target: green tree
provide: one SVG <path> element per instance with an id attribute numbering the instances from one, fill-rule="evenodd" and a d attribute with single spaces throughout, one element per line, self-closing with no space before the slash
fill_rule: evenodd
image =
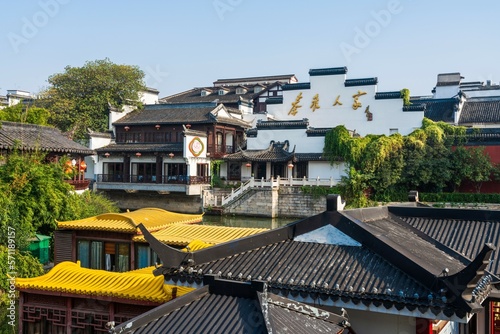
<path id="1" fill-rule="evenodd" d="M 102 213 L 119 211 L 115 205 L 108 200 L 97 194 L 89 194 L 79 195 L 73 192 L 73 188 L 64 181 L 64 160 L 57 162 L 47 162 L 44 155 L 40 153 L 29 154 L 25 153 L 13 152 L 0 167 L 0 244 L 7 244 L 8 228 L 16 230 L 15 237 L 16 248 L 25 249 L 28 244 L 28 239 L 33 236 L 36 231 L 49 236 L 56 227 L 56 221 L 74 220 L 96 215 Z"/>
<path id="2" fill-rule="evenodd" d="M 26 123 L 42 125 L 47 125 L 50 113 L 47 109 L 38 107 L 30 106 L 23 105 L 22 103 L 18 103 L 18 104 L 1 109 L 0 110 L 0 120 L 6 121 Z"/>
<path id="3" fill-rule="evenodd" d="M 332 164 L 342 160 L 347 166 L 347 176 L 342 179 L 342 186 L 344 193 L 351 197 L 352 202 L 362 206 L 368 203 L 367 196 L 380 201 L 387 201 L 405 194 L 411 189 L 427 192 L 441 192 L 451 187 L 456 189 L 465 180 L 472 182 L 478 192 L 483 182 L 490 180 L 491 175 L 500 178 L 500 166 L 492 166 L 489 156 L 483 150 L 463 147 L 466 142 L 465 128 L 450 125 L 443 122 L 435 122 L 424 118 L 421 128 L 406 136 L 396 134 L 388 137 L 383 135 L 368 135 L 364 137 L 353 137 L 344 126 L 338 126 L 327 133 L 325 137 L 324 154 Z"/>
<path id="4" fill-rule="evenodd" d="M 474 184 L 474 185 L 478 194 L 483 183 L 490 180 L 495 171 L 495 167 L 491 162 L 489 155 L 485 152 L 484 148 L 476 147 L 467 147 L 459 146 L 451 153 L 453 175 L 452 182 L 455 190 L 465 181 L 468 181 Z"/>
<path id="5" fill-rule="evenodd" d="M 120 109 L 124 105 L 139 106 L 139 92 L 145 89 L 144 72 L 135 66 L 115 64 L 107 59 L 87 62 L 83 67 L 65 67 L 64 73 L 54 74 L 48 78 L 49 86 L 41 95 L 40 103 L 51 111 L 51 123 L 63 131 L 69 133 L 72 138 L 79 139 L 84 138 L 88 128 L 98 131 L 104 131 L 108 129 L 108 116 L 109 104 Z"/>

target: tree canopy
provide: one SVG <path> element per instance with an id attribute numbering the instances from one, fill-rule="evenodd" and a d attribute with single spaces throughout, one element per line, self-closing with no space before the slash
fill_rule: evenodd
<path id="1" fill-rule="evenodd" d="M 119 211 L 114 204 L 100 195 L 93 193 L 87 193 L 83 195 L 79 195 L 73 192 L 73 188 L 65 182 L 64 165 L 65 161 L 53 162 L 47 162 L 44 155 L 40 153 L 24 154 L 13 152 L 0 167 L 0 244 L 7 244 L 7 237 L 9 228 L 16 231 L 15 235 L 16 247 L 20 249 L 26 248 L 29 238 L 33 237 L 35 232 L 50 235 L 56 227 L 56 221 L 74 220 L 109 212 Z"/>
<path id="2" fill-rule="evenodd" d="M 19 103 L 2 109 L 0 109 L 0 120 L 5 121 L 17 122 L 34 124 L 43 125 L 47 125 L 50 114 L 48 110 L 44 108 L 23 105 L 23 103 Z"/>
<path id="3" fill-rule="evenodd" d="M 114 64 L 107 59 L 86 62 L 84 66 L 76 67 L 66 66 L 64 72 L 51 75 L 48 79 L 49 87 L 40 94 L 41 98 L 38 102 L 51 111 L 50 123 L 54 125 L 64 132 L 68 132 L 73 139 L 80 139 L 84 137 L 88 128 L 97 131 L 106 131 L 108 127 L 108 116 L 109 104 L 120 109 L 123 105 L 140 106 L 139 92 L 145 89 L 144 78 L 144 72 L 136 66 Z"/>
<path id="4" fill-rule="evenodd" d="M 491 179 L 495 172 L 496 167 L 492 164 L 489 156 L 480 148 L 464 146 L 466 136 L 464 127 L 452 126 L 443 122 L 435 122 L 424 118 L 421 128 L 406 136 L 395 134 L 390 136 L 380 135 L 369 135 L 365 137 L 352 137 L 344 126 L 338 126 L 327 133 L 325 137 L 324 152 L 332 164 L 344 161 L 348 165 L 347 176 L 342 179 L 341 185 L 346 195 L 350 197 L 351 202 L 361 206 L 369 203 L 363 197 L 369 194 L 375 199 L 381 201 L 387 201 L 401 194 L 406 194 L 410 190 L 416 190 L 424 192 L 441 192 L 449 190 L 454 191 L 465 181 L 474 183 L 478 192 L 482 183 Z"/>

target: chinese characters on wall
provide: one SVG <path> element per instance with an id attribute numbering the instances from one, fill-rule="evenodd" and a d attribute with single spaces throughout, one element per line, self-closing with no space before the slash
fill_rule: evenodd
<path id="1" fill-rule="evenodd" d="M 298 113 L 300 108 L 303 106 L 299 104 L 303 96 L 301 91 L 296 97 L 295 101 L 293 102 L 290 111 L 289 109 L 288 115 L 294 116 Z M 366 92 L 359 90 L 356 94 L 352 95 L 353 100 L 352 109 L 355 110 L 363 106 L 359 98 L 367 94 Z M 319 94 L 315 94 L 312 99 L 310 106 L 310 108 L 313 112 L 320 108 L 319 99 Z M 342 106 L 343 104 L 341 101 L 341 96 L 338 94 L 332 106 Z M 372 120 L 373 114 L 369 110 L 369 105 L 365 112 L 370 121 Z"/>

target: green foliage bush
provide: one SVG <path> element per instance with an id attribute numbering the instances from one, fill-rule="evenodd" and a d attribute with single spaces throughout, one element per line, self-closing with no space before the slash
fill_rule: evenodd
<path id="1" fill-rule="evenodd" d="M 451 193 L 419 193 L 419 200 L 423 202 L 432 202 L 439 203 L 437 202 L 452 203 L 500 203 L 500 194 L 494 193 L 480 194 L 482 193 L 458 193 L 455 192 Z"/>
<path id="2" fill-rule="evenodd" d="M 466 147 L 466 127 L 453 126 L 443 122 L 434 122 L 424 117 L 421 128 L 406 136 L 395 134 L 389 136 L 381 135 L 368 135 L 364 137 L 353 136 L 344 126 L 337 126 L 327 133 L 325 137 L 324 154 L 332 164 L 342 161 L 347 165 L 347 176 L 342 179 L 340 188 L 346 198 L 350 198 L 352 206 L 363 207 L 369 205 L 371 201 L 385 202 L 406 200 L 409 189 L 417 190 L 422 193 L 441 193 L 456 190 L 466 181 L 475 185 L 478 194 L 483 182 L 500 179 L 500 167 L 492 164 L 490 158 L 482 148 Z"/>

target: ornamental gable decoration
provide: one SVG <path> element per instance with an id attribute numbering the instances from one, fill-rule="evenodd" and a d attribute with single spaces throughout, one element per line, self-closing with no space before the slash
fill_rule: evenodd
<path id="1" fill-rule="evenodd" d="M 198 157 L 203 153 L 204 149 L 204 144 L 200 138 L 198 137 L 194 137 L 190 142 L 188 148 L 190 149 L 189 150 L 194 157 Z"/>

